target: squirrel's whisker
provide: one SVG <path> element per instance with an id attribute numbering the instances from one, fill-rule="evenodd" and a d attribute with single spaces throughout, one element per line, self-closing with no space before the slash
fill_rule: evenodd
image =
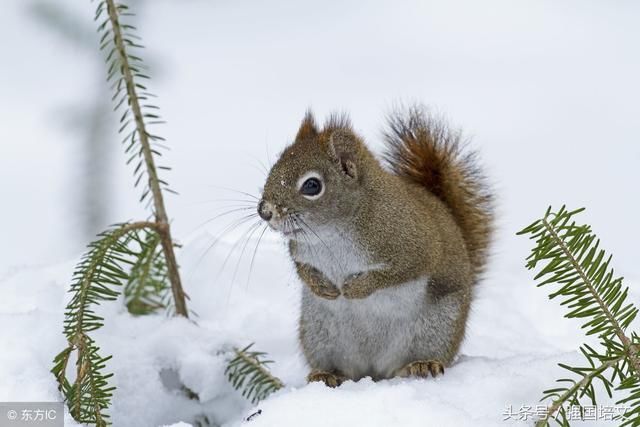
<path id="1" fill-rule="evenodd" d="M 258 200 L 260 198 L 252 194 L 242 191 L 236 190 L 231 188 L 218 186 L 210 185 L 210 187 L 224 190 L 233 192 L 250 197 L 253 199 Z"/>
<path id="2" fill-rule="evenodd" d="M 249 221 L 258 215 L 254 213 L 255 214 L 250 214 L 237 219 L 227 226 L 221 233 L 216 236 L 212 236 L 212 241 L 198 258 L 190 273 L 187 283 L 191 278 L 208 252 L 228 233 L 234 230 L 241 225 Z"/>
<path id="3" fill-rule="evenodd" d="M 308 225 L 301 217 L 300 215 L 297 215 L 297 219 L 310 231 L 311 231 L 327 250 L 327 251 L 330 256 L 336 263 L 336 264 L 340 265 L 343 271 L 347 270 L 344 264 L 341 260 L 339 260 L 333 255 L 333 251 L 331 249 L 318 234 L 315 230 Z"/>
<path id="4" fill-rule="evenodd" d="M 235 282 L 235 281 L 242 258 L 249 243 L 254 233 L 259 230 L 262 223 L 258 221 L 253 227 L 252 225 L 252 230 L 247 236 L 239 254 L 231 281 L 231 287 Z"/>
<path id="5" fill-rule="evenodd" d="M 259 236 L 255 247 L 253 251 L 246 282 L 245 289 L 249 290 L 248 289 L 250 280 L 256 256 L 261 240 L 268 228 L 268 225 L 264 224 L 262 231 Z"/>
<path id="6" fill-rule="evenodd" d="M 317 251 L 314 246 L 315 245 L 312 245 L 310 240 L 309 237 L 310 237 L 304 226 L 301 226 L 301 234 L 303 239 L 304 239 L 308 246 L 314 257 L 317 257 Z"/>
<path id="7" fill-rule="evenodd" d="M 268 177 L 268 172 L 265 172 L 264 168 L 266 167 L 263 165 L 260 166 L 262 167 L 257 166 L 253 164 L 251 164 L 251 168 L 252 167 L 266 177 L 267 175 Z"/>
<path id="8" fill-rule="evenodd" d="M 265 142 L 265 147 L 267 159 L 267 163 L 270 171 L 274 164 L 274 162 L 270 156 L 268 142 Z"/>
<path id="9" fill-rule="evenodd" d="M 241 242 L 248 238 L 247 236 L 254 231 L 260 224 L 257 220 L 246 229 L 242 234 L 234 243 L 229 251 L 222 264 L 218 272 L 215 277 L 216 282 L 219 279 L 224 270 L 227 263 L 231 257 L 236 248 L 241 244 Z"/>
<path id="10" fill-rule="evenodd" d="M 264 173 L 265 177 L 269 175 L 269 170 L 265 164 L 258 157 L 253 155 L 249 153 L 244 153 L 253 159 L 258 162 L 259 167 L 252 165 L 254 167 L 258 170 Z"/>
<path id="11" fill-rule="evenodd" d="M 293 218 L 296 224 L 300 225 L 301 233 L 303 238 L 307 244 L 308 248 L 312 254 L 315 259 L 320 255 L 316 246 L 312 244 L 311 240 L 311 236 L 307 230 L 313 231 L 307 223 L 302 220 L 299 215 L 294 215 Z M 337 261 L 330 250 L 329 252 L 331 258 L 335 260 L 335 262 L 339 264 L 338 259 Z M 302 224 L 298 223 L 299 220 Z"/>
<path id="12" fill-rule="evenodd" d="M 258 229 L 260 225 L 260 221 L 256 221 L 248 227 L 248 228 L 234 243 L 229 252 L 225 258 L 216 276 L 215 281 L 219 281 L 218 280 L 224 271 L 226 265 L 238 245 L 243 241 L 245 241 L 245 246 L 248 241 L 253 233 Z M 231 280 L 227 288 L 225 300 L 225 309 L 229 308 L 230 301 L 232 294 L 233 290 L 233 286 L 237 270 L 237 264 Z M 238 259 L 238 263 L 242 257 L 242 255 L 244 252 L 244 246 Z"/>
<path id="13" fill-rule="evenodd" d="M 240 262 L 245 251 L 247 245 L 255 231 L 259 230 L 261 223 L 256 221 L 243 233 L 241 237 L 236 240 L 223 262 L 216 276 L 215 281 L 217 281 L 223 273 L 228 261 L 230 260 L 237 247 L 241 244 L 241 251 L 238 257 L 234 271 L 226 293 L 226 307 L 229 306 L 231 296 L 233 291 L 233 287 Z"/>
<path id="14" fill-rule="evenodd" d="M 255 205 L 256 202 L 254 200 L 244 199 L 226 199 L 222 198 L 224 199 L 212 199 L 196 201 L 186 205 L 187 206 L 193 206 L 207 204 L 211 203 L 226 202 L 231 202 L 246 203 L 248 207 L 249 206 L 251 205 Z"/>
<path id="15" fill-rule="evenodd" d="M 187 234 L 189 235 L 200 229 L 202 227 L 222 217 L 229 215 L 233 213 L 248 211 L 255 209 L 253 206 L 248 207 L 238 207 L 218 214 L 213 217 L 206 220 L 198 225 L 192 230 Z M 257 212 L 256 214 L 253 214 L 247 215 L 251 217 L 257 216 Z"/>

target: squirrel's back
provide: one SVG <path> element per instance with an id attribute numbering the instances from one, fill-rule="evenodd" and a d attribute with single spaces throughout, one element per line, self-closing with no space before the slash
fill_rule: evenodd
<path id="1" fill-rule="evenodd" d="M 395 112 L 388 117 L 388 127 L 384 134 L 387 147 L 384 157 L 388 166 L 395 174 L 418 184 L 426 189 L 442 201 L 448 208 L 460 229 L 467 248 L 475 277 L 482 273 L 486 262 L 493 225 L 493 199 L 485 178 L 477 163 L 475 152 L 466 150 L 460 131 L 451 129 L 443 121 L 436 118 L 420 106 L 414 106 L 407 109 Z"/>

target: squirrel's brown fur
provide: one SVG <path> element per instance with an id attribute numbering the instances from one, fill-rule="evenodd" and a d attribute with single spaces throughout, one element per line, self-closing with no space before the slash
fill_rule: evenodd
<path id="1" fill-rule="evenodd" d="M 444 122 L 436 119 L 419 106 L 413 106 L 407 112 L 391 114 L 388 118 L 388 129 L 384 134 L 388 149 L 383 156 L 388 166 L 399 176 L 404 177 L 422 186 L 441 200 L 450 210 L 462 232 L 473 268 L 476 276 L 482 273 L 486 264 L 487 252 L 492 232 L 493 216 L 493 195 L 488 189 L 484 175 L 477 164 L 475 151 L 465 151 L 460 131 L 451 130 Z"/>

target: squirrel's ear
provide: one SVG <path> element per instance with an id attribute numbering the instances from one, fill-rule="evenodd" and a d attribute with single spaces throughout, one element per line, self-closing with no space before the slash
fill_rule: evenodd
<path id="1" fill-rule="evenodd" d="M 302 122 L 295 139 L 296 141 L 299 140 L 311 138 L 318 136 L 318 130 L 312 112 L 308 109 Z"/>
<path id="2" fill-rule="evenodd" d="M 328 147 L 329 156 L 337 163 L 339 164 L 343 172 L 348 176 L 352 178 L 357 178 L 356 156 L 356 152 L 358 148 L 356 140 L 349 133 L 338 130 L 331 133 L 329 138 Z"/>

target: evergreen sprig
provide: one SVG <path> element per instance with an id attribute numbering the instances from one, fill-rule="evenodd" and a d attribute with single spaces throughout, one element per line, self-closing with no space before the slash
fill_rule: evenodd
<path id="1" fill-rule="evenodd" d="M 161 239 L 159 234 L 153 230 L 145 229 L 143 236 L 137 236 L 133 243 L 138 249 L 135 261 L 130 270 L 124 292 L 125 303 L 130 313 L 137 315 L 146 315 L 167 308 L 168 293 L 169 289 L 167 277 L 167 267 L 160 243 Z"/>
<path id="2" fill-rule="evenodd" d="M 623 278 L 615 276 L 611 263 L 611 258 L 600 246 L 600 241 L 588 225 L 578 225 L 573 218 L 585 209 L 570 211 L 563 207 L 555 213 L 550 207 L 543 217 L 518 233 L 529 236 L 536 244 L 527 260 L 527 269 L 538 269 L 535 279 L 538 287 L 556 286 L 549 296 L 550 300 L 558 298 L 567 311 L 564 317 L 581 319 L 587 336 L 593 335 L 598 337 L 600 345 L 598 350 L 584 343 L 580 350 L 586 361 L 585 367 L 573 367 L 562 363 L 558 366 L 573 373 L 578 378 L 565 378 L 558 380 L 559 386 L 543 392 L 543 400 L 551 400 L 545 416 L 538 421 L 538 426 L 547 426 L 551 418 L 564 426 L 569 426 L 568 406 L 578 407 L 582 414 L 585 407 L 582 402 L 587 399 L 592 405 L 596 405 L 596 394 L 593 381 L 597 379 L 611 398 L 614 391 L 630 391 L 629 397 L 619 400 L 617 404 L 627 404 L 631 407 L 624 415 L 622 425 L 640 425 L 640 385 L 638 381 L 640 366 L 637 335 L 633 333 L 629 336 L 625 331 L 638 314 L 638 309 L 627 301 L 628 288 L 623 286 Z"/>
<path id="3" fill-rule="evenodd" d="M 264 399 L 270 394 L 282 388 L 283 384 L 281 380 L 271 374 L 268 369 L 267 365 L 274 362 L 270 360 L 263 360 L 266 353 L 250 350 L 253 345 L 253 343 L 242 349 L 234 349 L 235 356 L 229 363 L 225 371 L 229 381 L 236 390 L 242 390 L 242 395 L 254 403 Z"/>
<path id="4" fill-rule="evenodd" d="M 168 167 L 157 165 L 156 161 L 162 154 L 164 138 L 150 131 L 152 126 L 163 123 L 158 106 L 152 103 L 151 99 L 156 97 L 141 82 L 149 79 L 145 66 L 138 52 L 143 46 L 134 26 L 121 20 L 133 15 L 127 5 L 113 0 L 100 0 L 96 10 L 95 17 L 100 35 L 100 49 L 105 51 L 108 70 L 107 81 L 112 82 L 114 109 L 121 112 L 119 133 L 124 134 L 123 142 L 126 146 L 126 152 L 129 156 L 127 163 L 135 162 L 134 172 L 136 187 L 143 181 L 144 185 L 140 200 L 144 202 L 150 194 L 152 207 L 167 268 L 167 276 L 171 285 L 176 314 L 188 317 L 185 294 L 181 283 L 169 221 L 164 202 L 163 190 L 173 192 L 165 181 L 159 177 L 158 169 L 168 170 Z"/>
<path id="5" fill-rule="evenodd" d="M 171 303 L 164 301 L 169 281 L 176 314 L 188 317 L 185 294 L 182 288 L 169 222 L 163 199 L 163 190 L 169 190 L 166 182 L 159 178 L 157 170 L 167 168 L 156 165 L 156 157 L 161 156 L 162 138 L 150 132 L 150 126 L 161 123 L 157 107 L 148 101 L 152 96 L 140 81 L 148 78 L 142 60 L 131 52 L 142 47 L 132 25 L 122 22 L 120 18 L 132 15 L 126 5 L 112 0 L 100 0 L 94 17 L 99 24 L 101 50 L 107 50 L 108 81 L 112 82 L 116 110 L 122 111 L 120 133 L 125 133 L 126 152 L 130 155 L 128 163 L 136 161 L 134 172 L 136 177 L 135 186 L 144 181 L 141 202 L 151 196 L 148 201 L 153 207 L 154 221 L 122 224 L 99 235 L 99 239 L 89 245 L 89 249 L 78 264 L 74 273 L 70 291 L 73 295 L 65 311 L 64 331 L 69 345 L 55 357 L 52 371 L 68 404 L 71 415 L 78 421 L 103 426 L 110 424 L 106 412 L 114 389 L 107 380 L 113 375 L 105 372 L 106 362 L 111 356 L 103 357 L 99 354 L 99 348 L 89 333 L 103 326 L 104 318 L 94 312 L 95 305 L 116 299 L 120 294 L 120 287 L 125 284 L 125 300 L 130 311 L 136 314 L 146 314 Z M 68 365 L 74 355 L 76 358 L 76 377 L 70 381 L 67 375 Z"/>
<path id="6" fill-rule="evenodd" d="M 129 246 L 129 241 L 141 239 L 138 235 L 141 230 L 152 229 L 156 225 L 148 222 L 122 224 L 100 234 L 99 239 L 89 244 L 89 248 L 75 269 L 70 290 L 73 295 L 65 310 L 64 331 L 67 341 L 67 347 L 55 357 L 52 372 L 58 380 L 60 389 L 65 397 L 71 414 L 77 421 L 102 426 L 107 425 L 109 416 L 105 412 L 109 404 L 113 388 L 107 383 L 112 373 L 104 373 L 105 363 L 112 356 L 102 357 L 99 353 L 99 348 L 89 334 L 104 325 L 104 318 L 94 311 L 95 306 L 102 302 L 115 300 L 120 293 L 119 288 L 128 278 L 127 268 L 134 264 L 137 255 Z M 67 369 L 69 361 L 74 353 L 76 357 L 76 376 L 71 382 L 67 377 Z"/>
<path id="7" fill-rule="evenodd" d="M 99 22 L 98 31 L 100 35 L 100 49 L 106 52 L 106 60 L 108 68 L 107 80 L 111 85 L 114 94 L 112 99 L 115 104 L 114 110 L 121 112 L 119 133 L 124 135 L 122 142 L 126 145 L 126 152 L 129 156 L 127 164 L 134 163 L 135 186 L 144 183 L 140 200 L 144 201 L 154 189 L 152 182 L 158 182 L 164 190 L 171 191 L 166 181 L 158 178 L 156 169 L 171 169 L 164 166 L 155 166 L 155 157 L 159 157 L 166 148 L 163 137 L 149 132 L 152 126 L 164 123 L 159 113 L 159 107 L 152 102 L 155 97 L 141 81 L 150 80 L 145 64 L 137 51 L 144 48 L 134 26 L 121 22 L 122 18 L 134 16 L 127 5 L 109 0 L 103 0 L 98 3 L 94 19 Z"/>

